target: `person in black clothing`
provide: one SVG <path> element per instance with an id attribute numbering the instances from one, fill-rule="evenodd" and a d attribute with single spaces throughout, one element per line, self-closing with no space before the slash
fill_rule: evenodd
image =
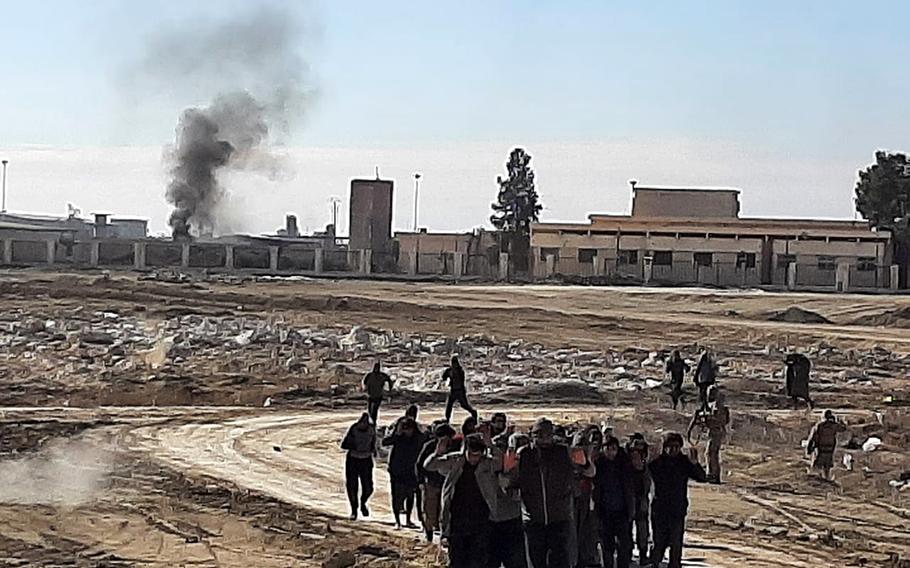
<path id="1" fill-rule="evenodd" d="M 445 416 L 447 421 L 450 421 L 455 401 L 476 420 L 478 419 L 478 413 L 470 404 L 467 399 L 465 373 L 456 355 L 451 358 L 451 366 L 446 369 L 443 374 L 443 379 L 449 382 L 450 391 L 447 398 Z"/>
<path id="2" fill-rule="evenodd" d="M 397 528 L 401 528 L 400 513 L 406 513 L 406 527 L 411 528 L 418 528 L 412 523 L 411 516 L 414 506 L 416 489 L 418 485 L 416 465 L 422 446 L 422 439 L 417 430 L 416 423 L 412 418 L 405 416 L 398 420 L 392 432 L 382 440 L 382 446 L 391 446 L 388 464 L 391 486 L 392 506 Z"/>
<path id="3" fill-rule="evenodd" d="M 602 454 L 595 460 L 594 496 L 600 522 L 604 568 L 614 568 L 614 554 L 616 568 L 629 568 L 632 554 L 632 522 L 634 502 L 632 482 L 631 466 L 628 456 L 621 448 L 618 438 L 611 436 L 605 440 Z"/>
<path id="4" fill-rule="evenodd" d="M 360 512 L 365 518 L 370 514 L 367 503 L 374 490 L 372 474 L 373 466 L 373 459 L 376 449 L 376 433 L 368 413 L 363 413 L 359 420 L 349 428 L 341 444 L 341 448 L 347 451 L 345 466 L 346 489 L 351 509 L 351 520 L 357 519 L 359 502 Z"/>
<path id="5" fill-rule="evenodd" d="M 654 545 L 650 560 L 658 566 L 662 560 L 668 547 L 670 551 L 670 559 L 668 568 L 681 568 L 682 555 L 685 527 L 685 520 L 688 508 L 688 483 L 690 479 L 700 482 L 707 482 L 706 472 L 698 462 L 696 448 L 689 448 L 689 456 L 682 453 L 683 439 L 681 434 L 672 432 L 665 436 L 662 454 L 653 460 L 648 466 L 654 489 L 651 520 Z"/>
<path id="6" fill-rule="evenodd" d="M 444 452 L 454 452 L 459 450 L 459 445 L 453 442 L 456 432 L 447 422 L 440 422 L 435 425 L 433 437 L 425 442 L 418 458 L 417 467 L 418 479 L 423 488 L 423 515 L 421 519 L 427 541 L 432 543 L 434 532 L 440 529 L 440 513 L 442 493 L 445 476 L 436 472 L 428 471 L 424 465 L 427 459 L 436 452 L 437 448 L 442 444 Z"/>
<path id="7" fill-rule="evenodd" d="M 699 391 L 699 406 L 703 409 L 707 409 L 708 402 L 707 391 L 710 386 L 716 383 L 718 367 L 714 356 L 710 350 L 704 349 L 697 365 L 693 379 Z"/>
<path id="8" fill-rule="evenodd" d="M 690 367 L 681 356 L 679 350 L 674 350 L 666 365 L 666 373 L 670 374 L 671 378 L 671 396 L 674 410 L 676 409 L 682 394 L 683 383 L 685 374 L 690 371 Z"/>
<path id="9" fill-rule="evenodd" d="M 430 436 L 430 432 L 425 431 L 423 427 L 418 420 L 419 408 L 418 404 L 412 404 L 406 409 L 405 416 L 413 419 L 415 423 L 415 427 L 420 438 L 421 449 L 426 441 Z M 415 505 L 419 521 L 423 519 L 423 496 L 418 472 L 418 484 L 415 490 Z M 417 465 L 419 470 L 420 464 Z"/>
<path id="10" fill-rule="evenodd" d="M 391 391 L 394 384 L 390 376 L 382 371 L 380 362 L 376 361 L 371 372 L 365 375 L 362 382 L 363 389 L 367 392 L 368 400 L 368 413 L 374 424 L 378 424 L 378 416 L 380 407 L 384 399 L 385 389 L 385 385 L 388 385 L 388 390 Z"/>

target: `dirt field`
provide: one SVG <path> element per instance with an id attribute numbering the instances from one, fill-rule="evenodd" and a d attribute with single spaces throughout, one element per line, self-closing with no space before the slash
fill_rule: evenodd
<path id="1" fill-rule="evenodd" d="M 422 543 L 416 533 L 392 529 L 385 473 L 376 468 L 377 492 L 370 521 L 348 522 L 341 478 L 344 457 L 336 444 L 366 403 L 357 383 L 376 357 L 382 357 L 399 385 L 384 420 L 390 422 L 406 402 L 419 401 L 427 423 L 439 414 L 444 394 L 439 375 L 449 355 L 461 354 L 480 411 L 506 410 L 522 425 L 541 415 L 568 422 L 610 423 L 619 434 L 643 431 L 654 442 L 667 430 L 685 428 L 694 395 L 690 382 L 685 412 L 671 410 L 661 363 L 669 349 L 678 348 L 692 360 L 702 344 L 715 349 L 722 364 L 720 379 L 733 413 L 733 428 L 724 454 L 725 484 L 692 487 L 686 558 L 689 566 L 910 566 L 910 481 L 910 407 L 910 297 L 763 293 L 692 289 L 588 288 L 552 286 L 493 286 L 302 280 L 231 283 L 201 279 L 188 283 L 138 281 L 135 277 L 7 271 L 0 281 L 0 566 L 439 566 L 440 550 Z M 826 483 L 807 475 L 802 439 L 827 407 L 850 424 L 836 455 L 836 483 Z M 795 347 L 811 356 L 817 412 L 793 408 L 782 394 L 782 353 Z M 873 452 L 860 448 L 872 436 L 883 441 Z M 852 471 L 840 462 L 845 454 L 852 456 Z"/>

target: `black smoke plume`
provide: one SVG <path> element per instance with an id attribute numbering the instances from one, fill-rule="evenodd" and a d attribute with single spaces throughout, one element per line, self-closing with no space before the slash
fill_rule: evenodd
<path id="1" fill-rule="evenodd" d="M 201 24 L 197 21 L 185 28 L 160 32 L 147 46 L 146 55 L 131 73 L 134 88 L 148 89 L 182 98 L 214 97 L 209 105 L 184 109 L 177 126 L 175 144 L 166 151 L 171 177 L 166 193 L 167 199 L 174 207 L 169 220 L 175 239 L 218 231 L 219 215 L 227 191 L 221 175 L 228 170 L 250 170 L 276 177 L 283 165 L 271 151 L 275 137 L 289 134 L 294 121 L 302 115 L 314 92 L 308 84 L 308 66 L 298 51 L 312 35 L 313 28 L 300 21 L 299 13 L 275 8 L 265 8 L 217 23 Z"/>

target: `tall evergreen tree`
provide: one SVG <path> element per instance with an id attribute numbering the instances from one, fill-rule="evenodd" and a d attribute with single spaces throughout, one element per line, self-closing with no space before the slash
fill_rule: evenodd
<path id="1" fill-rule="evenodd" d="M 506 163 L 507 177 L 497 176 L 497 182 L 499 189 L 497 201 L 492 204 L 494 213 L 491 217 L 491 221 L 496 228 L 506 232 L 514 233 L 518 236 L 530 236 L 530 223 L 537 221 L 542 207 L 539 203 L 535 185 L 535 178 L 534 173 L 530 166 L 531 156 L 521 148 L 514 148 L 510 154 L 508 162 Z"/>
<path id="2" fill-rule="evenodd" d="M 879 150 L 875 155 L 876 163 L 859 172 L 859 178 L 855 190 L 857 211 L 874 226 L 891 230 L 906 231 L 907 225 L 906 217 L 910 211 L 910 163 L 906 155 L 898 153 L 892 154 Z"/>
<path id="3" fill-rule="evenodd" d="M 893 236 L 894 252 L 893 261 L 900 266 L 899 275 L 901 287 L 906 287 L 908 282 L 908 268 L 910 264 L 910 193 L 910 161 L 905 154 L 898 153 L 890 154 L 884 151 L 878 151 L 875 155 L 876 162 L 858 173 L 859 177 L 855 190 L 857 211 L 875 227 L 890 230 Z"/>
<path id="4" fill-rule="evenodd" d="M 539 220 L 539 214 L 542 209 L 535 186 L 535 176 L 530 166 L 531 156 L 521 148 L 516 148 L 511 151 L 508 162 L 506 163 L 507 177 L 497 176 L 499 191 L 496 202 L 492 204 L 493 214 L 490 219 L 494 226 L 502 232 L 503 237 L 500 242 L 500 249 L 509 252 L 514 267 L 520 271 L 528 271 L 528 255 L 530 248 L 530 224 Z"/>

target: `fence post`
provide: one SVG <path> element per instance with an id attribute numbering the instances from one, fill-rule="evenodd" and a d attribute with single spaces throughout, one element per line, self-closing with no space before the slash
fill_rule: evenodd
<path id="1" fill-rule="evenodd" d="M 794 262 L 789 262 L 787 268 L 787 290 L 795 290 L 797 285 L 797 264 Z"/>
<path id="2" fill-rule="evenodd" d="M 46 240 L 46 263 L 49 265 L 53 265 L 55 261 L 56 247 L 56 240 Z"/>
<path id="3" fill-rule="evenodd" d="M 90 243 L 90 266 L 95 267 L 99 266 L 100 260 L 100 242 L 96 240 Z"/>
<path id="4" fill-rule="evenodd" d="M 367 275 L 371 273 L 372 263 L 372 249 L 365 249 L 361 251 L 360 259 L 361 263 L 360 270 L 361 273 Z"/>
<path id="5" fill-rule="evenodd" d="M 279 246 L 269 246 L 269 270 L 272 272 L 277 272 L 279 264 Z"/>
<path id="6" fill-rule="evenodd" d="M 454 252 L 453 258 L 454 266 L 454 276 L 456 280 L 461 279 L 463 275 L 464 267 L 464 252 Z"/>
<path id="7" fill-rule="evenodd" d="M 850 270 L 850 265 L 845 263 L 839 263 L 836 268 L 835 279 L 835 290 L 839 292 L 846 292 L 849 290 Z"/>
<path id="8" fill-rule="evenodd" d="M 324 259 L 324 248 L 317 248 L 314 252 L 314 272 L 320 275 L 323 271 Z"/>
<path id="9" fill-rule="evenodd" d="M 3 241 L 2 260 L 3 264 L 12 264 L 12 249 L 13 239 L 4 239 Z"/>
<path id="10" fill-rule="evenodd" d="M 499 253 L 499 280 L 507 281 L 509 276 L 509 253 Z"/>
<path id="11" fill-rule="evenodd" d="M 190 264 L 190 243 L 186 242 L 181 244 L 181 267 L 188 268 Z"/>
<path id="12" fill-rule="evenodd" d="M 146 243 L 142 242 L 137 242 L 133 244 L 134 262 L 134 269 L 139 270 L 143 270 L 146 266 Z"/>
<path id="13" fill-rule="evenodd" d="M 408 252 L 408 275 L 412 276 L 416 276 L 418 269 L 418 253 L 415 249 Z"/>
<path id="14" fill-rule="evenodd" d="M 890 282 L 889 282 L 891 290 L 899 290 L 900 265 L 891 265 L 890 268 Z"/>
<path id="15" fill-rule="evenodd" d="M 234 245 L 225 245 L 225 268 L 228 270 L 232 270 L 235 268 L 234 259 Z"/>

